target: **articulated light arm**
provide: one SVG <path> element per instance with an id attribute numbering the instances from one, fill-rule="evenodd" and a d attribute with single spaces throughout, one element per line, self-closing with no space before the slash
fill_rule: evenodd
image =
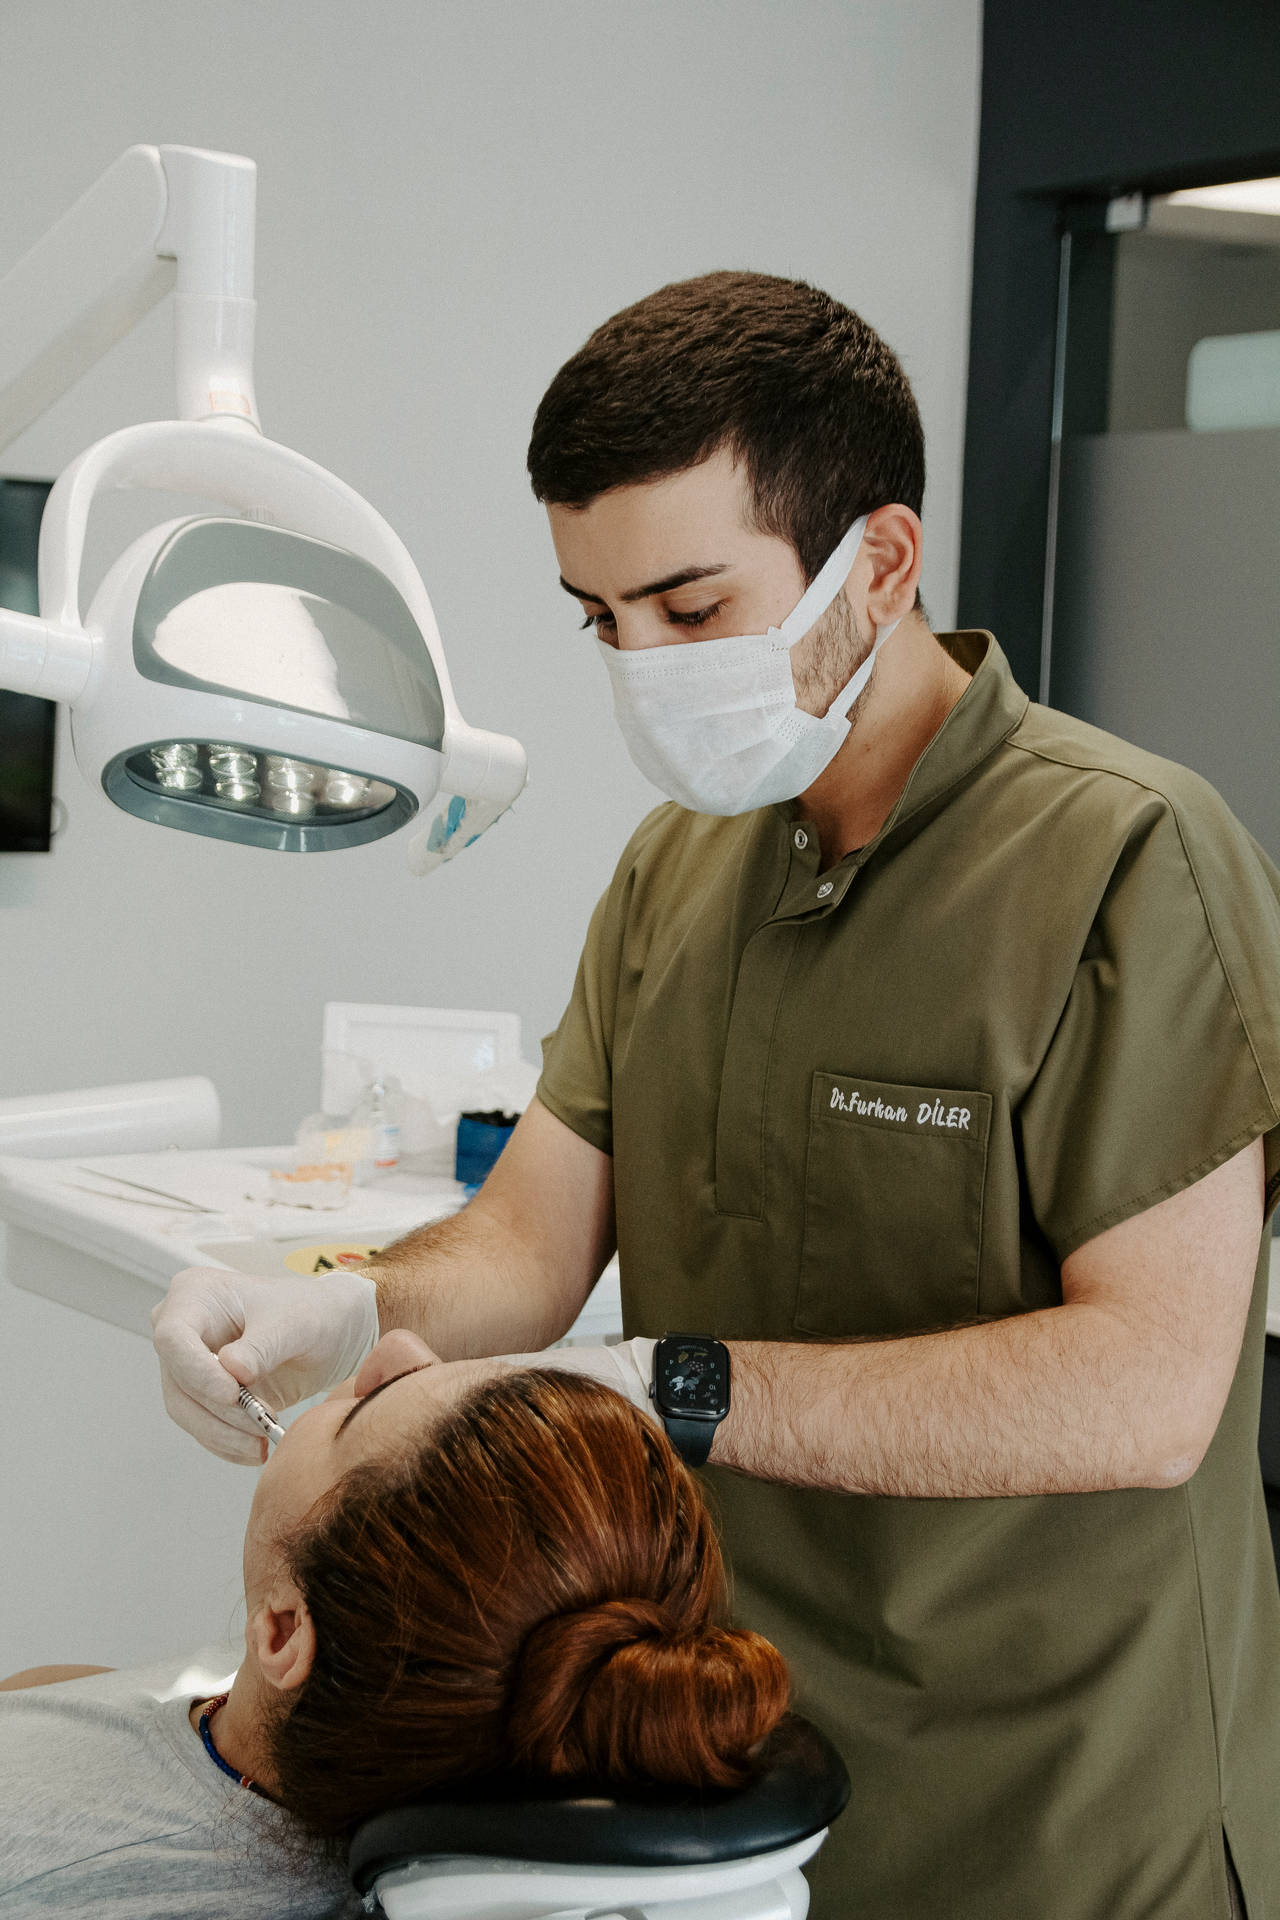
<path id="1" fill-rule="evenodd" d="M 171 289 L 175 292 L 175 367 L 179 417 L 193 421 L 224 415 L 259 427 L 252 376 L 254 305 L 253 293 L 256 166 L 246 158 L 181 147 L 138 146 L 128 149 L 0 281 L 0 449 L 4 448 L 113 346 Z"/>
<path id="2" fill-rule="evenodd" d="M 12 442 L 171 290 L 175 293 L 175 373 L 179 418 L 194 421 L 220 418 L 260 430 L 253 385 L 255 164 L 242 157 L 182 147 L 137 145 L 127 150 L 0 281 L 0 451 Z M 91 666 L 92 644 L 80 629 L 0 608 L 0 687 L 56 700 L 73 701 L 83 690 Z"/>

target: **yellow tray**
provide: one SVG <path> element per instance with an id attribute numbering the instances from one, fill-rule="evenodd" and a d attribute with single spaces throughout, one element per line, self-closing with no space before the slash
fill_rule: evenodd
<path id="1" fill-rule="evenodd" d="M 381 1249 L 380 1245 L 344 1242 L 317 1244 L 293 1250 L 284 1256 L 286 1266 L 293 1271 L 305 1275 L 315 1275 L 345 1268 L 358 1268 Z"/>

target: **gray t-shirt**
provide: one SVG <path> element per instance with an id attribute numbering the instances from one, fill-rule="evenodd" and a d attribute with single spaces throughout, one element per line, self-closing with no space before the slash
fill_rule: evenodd
<path id="1" fill-rule="evenodd" d="M 190 1703 L 227 1690 L 237 1661 L 228 1648 L 210 1647 L 143 1668 L 115 1671 L 36 1688 L 0 1692 L 0 1916 L 55 1914 L 99 1920 L 324 1920 L 360 1913 L 360 1904 L 339 1866 L 280 1850 L 279 1837 L 299 1831 L 282 1809 L 237 1785 L 214 1765 L 187 1717 Z"/>

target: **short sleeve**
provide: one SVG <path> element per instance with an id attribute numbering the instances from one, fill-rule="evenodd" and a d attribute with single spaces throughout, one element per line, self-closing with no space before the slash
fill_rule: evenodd
<path id="1" fill-rule="evenodd" d="M 613 1148 L 613 1066 L 624 960 L 633 978 L 643 971 L 645 931 L 634 924 L 640 870 L 661 839 L 663 825 L 683 811 L 665 802 L 642 819 L 623 851 L 609 887 L 595 907 L 581 955 L 571 998 L 557 1029 L 543 1040 L 544 1069 L 536 1091 L 542 1104 L 588 1143 L 611 1156 Z"/>
<path id="2" fill-rule="evenodd" d="M 1260 1135 L 1265 1136 L 1268 1214 L 1280 1193 L 1280 876 L 1211 788 L 1191 775 L 1177 803 L 1150 793 L 1112 868 L 1054 1036 L 1018 1114 L 1026 1187 L 1033 1213 L 1060 1261 L 1093 1236 L 1196 1182 Z"/>
<path id="3" fill-rule="evenodd" d="M 592 916 L 579 962 L 571 999 L 555 1031 L 543 1040 L 543 1070 L 536 1090 L 539 1101 L 575 1133 L 602 1152 L 612 1154 L 612 1014 L 615 1001 L 609 982 L 608 932 L 611 915 L 612 887 L 599 901 Z"/>

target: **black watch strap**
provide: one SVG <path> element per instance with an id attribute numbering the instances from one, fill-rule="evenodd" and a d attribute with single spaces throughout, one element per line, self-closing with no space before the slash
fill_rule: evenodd
<path id="1" fill-rule="evenodd" d="M 707 1461 L 719 1422 L 715 1420 L 696 1420 L 666 1413 L 661 1417 L 668 1437 L 683 1461 L 689 1466 L 701 1466 Z"/>

